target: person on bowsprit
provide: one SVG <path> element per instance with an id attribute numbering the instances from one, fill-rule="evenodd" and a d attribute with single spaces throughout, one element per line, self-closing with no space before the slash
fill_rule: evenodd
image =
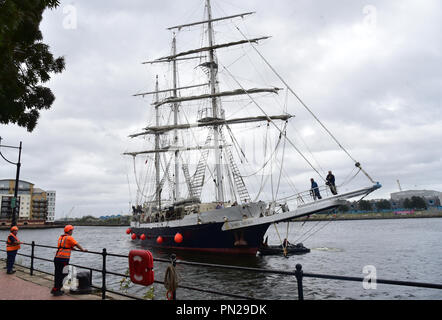
<path id="1" fill-rule="evenodd" d="M 333 172 L 329 171 L 327 176 L 326 179 L 326 185 L 328 185 L 333 195 L 336 195 L 338 193 L 336 188 L 335 181 L 335 176 L 331 173 Z"/>
<path id="2" fill-rule="evenodd" d="M 12 274 L 16 272 L 13 268 L 18 250 L 20 249 L 20 245 L 21 243 L 17 237 L 18 230 L 19 230 L 17 226 L 13 226 L 10 230 L 10 233 L 7 239 L 6 245 L 7 253 L 7 274 Z"/>
<path id="3" fill-rule="evenodd" d="M 314 200 L 318 199 L 322 199 L 321 195 L 320 194 L 318 185 L 314 180 L 313 178 L 310 179 L 311 183 L 311 188 L 310 192 Z"/>
<path id="4" fill-rule="evenodd" d="M 58 240 L 57 251 L 54 260 L 55 275 L 54 276 L 54 286 L 50 293 L 55 296 L 59 296 L 64 293 L 61 289 L 63 285 L 63 279 L 68 274 L 64 272 L 64 268 L 69 265 L 70 255 L 73 248 L 75 247 L 85 252 L 87 250 L 82 247 L 72 236 L 74 228 L 71 224 L 64 227 L 64 234 L 60 236 Z"/>

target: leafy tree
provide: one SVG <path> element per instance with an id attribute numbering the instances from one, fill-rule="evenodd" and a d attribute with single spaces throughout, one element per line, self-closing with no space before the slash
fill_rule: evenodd
<path id="1" fill-rule="evenodd" d="M 404 208 L 408 209 L 412 209 L 413 208 L 411 200 L 408 198 L 406 198 L 403 202 L 403 204 Z"/>
<path id="2" fill-rule="evenodd" d="M 96 221 L 99 219 L 95 217 L 90 215 L 86 215 L 88 216 L 84 216 L 81 218 L 79 218 L 79 221 L 84 222 L 91 222 Z"/>
<path id="3" fill-rule="evenodd" d="M 59 73 L 64 70 L 65 64 L 63 57 L 54 58 L 49 50 L 49 46 L 42 42 L 43 37 L 39 28 L 44 10 L 48 8 L 53 9 L 59 5 L 59 0 L 0 0 L 0 123 L 5 124 L 13 123 L 26 128 L 29 132 L 33 131 L 37 123 L 40 110 L 50 108 L 55 98 L 51 90 L 41 85 L 50 80 L 50 73 Z"/>
<path id="4" fill-rule="evenodd" d="M 368 211 L 372 210 L 372 206 L 370 202 L 366 200 L 361 200 L 359 203 L 359 209 L 362 210 Z"/>
<path id="5" fill-rule="evenodd" d="M 427 209 L 427 206 L 425 200 L 421 197 L 416 196 L 412 196 L 411 199 L 411 205 L 413 209 Z"/>
<path id="6" fill-rule="evenodd" d="M 383 199 L 381 200 L 376 204 L 378 209 L 380 210 L 387 209 L 391 209 L 391 205 L 390 201 L 386 200 L 387 199 Z"/>

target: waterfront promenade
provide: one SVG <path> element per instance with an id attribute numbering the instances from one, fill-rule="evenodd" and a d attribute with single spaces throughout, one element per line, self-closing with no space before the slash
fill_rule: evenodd
<path id="1" fill-rule="evenodd" d="M 0 300 L 101 300 L 101 296 L 92 294 L 80 295 L 69 294 L 68 292 L 63 295 L 58 297 L 55 297 L 49 292 L 53 285 L 53 276 L 34 271 L 34 275 L 31 276 L 28 269 L 23 268 L 19 266 L 15 266 L 16 273 L 8 275 L 5 268 L 6 264 L 4 260 L 0 260 Z"/>

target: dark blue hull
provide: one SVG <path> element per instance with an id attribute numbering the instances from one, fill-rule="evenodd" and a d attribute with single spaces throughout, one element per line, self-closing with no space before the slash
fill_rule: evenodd
<path id="1" fill-rule="evenodd" d="M 228 253 L 239 254 L 256 254 L 258 249 L 263 242 L 264 236 L 270 224 L 268 223 L 234 230 L 222 231 L 223 223 L 213 223 L 179 227 L 157 227 L 153 228 L 141 227 L 131 227 L 132 233 L 136 234 L 139 240 L 144 233 L 145 240 L 141 240 L 143 245 L 151 247 L 208 252 Z M 182 243 L 176 243 L 174 238 L 177 233 L 182 234 L 183 238 Z M 162 243 L 157 242 L 158 236 L 162 237 Z"/>

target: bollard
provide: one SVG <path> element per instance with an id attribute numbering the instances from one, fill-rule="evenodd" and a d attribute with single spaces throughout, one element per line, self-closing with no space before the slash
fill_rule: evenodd
<path id="1" fill-rule="evenodd" d="M 34 253 L 35 243 L 36 242 L 32 241 L 31 248 L 31 262 L 30 271 L 30 275 L 33 276 L 34 264 Z"/>
<path id="2" fill-rule="evenodd" d="M 303 276 L 302 266 L 301 264 L 297 264 L 296 267 L 295 275 L 297 280 L 298 292 L 298 300 L 304 300 L 303 293 L 303 286 L 302 282 Z"/>
<path id="3" fill-rule="evenodd" d="M 106 257 L 107 253 L 105 247 L 102 251 L 103 264 L 102 267 L 102 300 L 105 300 L 106 292 Z"/>

